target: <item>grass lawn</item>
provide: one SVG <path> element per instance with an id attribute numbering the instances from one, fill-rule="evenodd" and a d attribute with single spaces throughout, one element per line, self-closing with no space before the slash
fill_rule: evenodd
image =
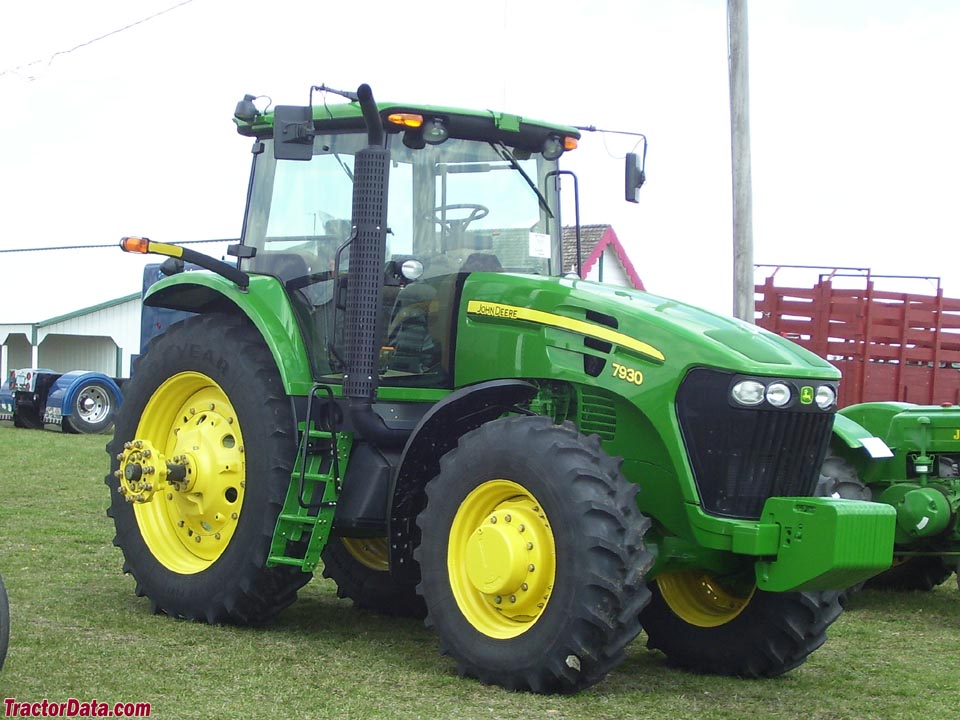
<path id="1" fill-rule="evenodd" d="M 957 718 L 960 693 L 960 602 L 954 577 L 931 593 L 896 594 L 866 591 L 854 596 L 846 613 L 831 627 L 829 641 L 798 669 L 774 680 L 751 681 L 693 675 L 667 667 L 661 655 L 647 650 L 643 634 L 629 649 L 627 661 L 599 685 L 574 697 L 550 697 L 512 693 L 457 677 L 452 659 L 439 656 L 436 638 L 418 621 L 390 619 L 353 609 L 349 602 L 337 600 L 333 584 L 318 577 L 303 589 L 299 600 L 268 628 L 252 629 L 196 624 L 151 614 L 147 599 L 135 597 L 132 578 L 121 573 L 121 552 L 112 546 L 113 524 L 106 516 L 106 436 L 75 436 L 2 427 L 0 431 L 0 568 L 8 591 L 12 615 L 10 649 L 0 680 L 0 695 L 23 701 L 63 701 L 150 702 L 156 718 L 513 718 L 534 720 L 546 718 L 657 718 L 711 720 L 750 718 L 925 718 Z"/>

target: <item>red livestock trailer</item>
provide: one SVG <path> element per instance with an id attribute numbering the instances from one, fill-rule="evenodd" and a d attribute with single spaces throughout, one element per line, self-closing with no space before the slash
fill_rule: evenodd
<path id="1" fill-rule="evenodd" d="M 755 316 L 757 325 L 795 341 L 834 364 L 843 373 L 839 401 L 841 407 L 872 401 L 901 401 L 919 404 L 960 404 L 960 299 L 944 298 L 939 278 L 875 275 L 868 269 L 757 265 L 758 277 L 766 276 L 756 285 Z M 928 292 L 903 292 L 884 288 L 912 286 Z M 787 287 L 788 278 L 807 278 Z"/>

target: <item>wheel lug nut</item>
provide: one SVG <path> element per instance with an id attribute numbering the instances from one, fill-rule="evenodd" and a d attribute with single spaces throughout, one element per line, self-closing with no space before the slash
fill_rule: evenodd
<path id="1" fill-rule="evenodd" d="M 218 533 L 216 533 L 214 537 L 215 537 L 216 540 L 220 540 L 221 539 L 221 535 L 218 531 Z"/>
<path id="2" fill-rule="evenodd" d="M 181 519 L 181 520 L 178 521 L 177 525 L 182 528 L 185 524 L 185 521 Z"/>
<path id="3" fill-rule="evenodd" d="M 138 440 L 133 443 L 135 448 L 139 450 L 143 447 L 143 442 Z"/>
<path id="4" fill-rule="evenodd" d="M 171 500 L 173 499 L 173 495 L 172 493 L 168 493 L 166 496 L 167 500 Z"/>
<path id="5" fill-rule="evenodd" d="M 124 443 L 123 447 L 128 450 L 132 448 L 133 446 L 133 444 L 129 441 Z"/>
<path id="6" fill-rule="evenodd" d="M 504 521 L 508 523 L 511 522 L 511 518 L 512 519 L 510 514 L 506 514 L 504 517 Z"/>
<path id="7" fill-rule="evenodd" d="M 121 474 L 120 470 L 116 470 L 113 474 L 115 478 L 120 479 L 122 476 L 122 472 Z"/>
<path id="8" fill-rule="evenodd" d="M 521 588 L 521 590 L 526 591 L 528 590 L 528 584 L 526 583 L 522 583 Z"/>
<path id="9" fill-rule="evenodd" d="M 148 449 L 143 451 L 143 457 L 147 459 L 148 459 L 152 456 L 152 452 Z"/>
<path id="10" fill-rule="evenodd" d="M 494 600 L 496 604 L 500 604 L 502 601 L 502 597 L 498 595 L 498 596 L 495 597 Z"/>
<path id="11" fill-rule="evenodd" d="M 195 415 L 196 413 L 196 412 L 195 408 L 190 408 L 189 410 L 189 414 L 191 415 Z"/>
<path id="12" fill-rule="evenodd" d="M 534 546 L 532 542 L 528 542 L 526 546 L 528 551 L 533 549 Z"/>
<path id="13" fill-rule="evenodd" d="M 528 566 L 528 570 L 529 572 L 533 572 L 535 571 L 535 567 L 534 564 L 529 564 Z"/>
<path id="14" fill-rule="evenodd" d="M 195 535 L 195 542 L 200 543 L 201 541 L 201 536 L 199 535 Z"/>
<path id="15" fill-rule="evenodd" d="M 124 454 L 122 453 L 120 453 L 116 455 L 116 459 L 121 462 L 124 458 Z"/>
<path id="16" fill-rule="evenodd" d="M 526 529 L 524 524 L 520 524 L 518 527 L 519 532 L 524 532 L 525 530 Z"/>
<path id="17" fill-rule="evenodd" d="M 215 405 L 214 403 L 210 403 L 209 406 L 209 410 L 213 411 L 214 409 L 215 411 Z"/>
<path id="18" fill-rule="evenodd" d="M 492 516 L 490 519 L 490 523 L 492 524 L 496 524 L 497 522 L 497 518 L 496 516 Z"/>
<path id="19" fill-rule="evenodd" d="M 236 520 L 238 517 L 238 513 L 234 512 L 232 513 L 231 514 L 231 519 Z"/>
<path id="20" fill-rule="evenodd" d="M 516 597 L 515 595 L 511 595 L 510 597 L 510 601 L 511 603 L 515 603 L 516 601 Z"/>

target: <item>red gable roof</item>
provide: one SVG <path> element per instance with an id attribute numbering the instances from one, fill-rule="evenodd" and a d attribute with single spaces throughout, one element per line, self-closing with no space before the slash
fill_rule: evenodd
<path id="1" fill-rule="evenodd" d="M 581 225 L 581 251 L 584 257 L 581 277 L 586 278 L 607 247 L 612 249 L 635 289 L 644 290 L 644 285 L 612 227 L 607 224 Z M 576 226 L 565 226 L 562 234 L 564 270 L 575 271 L 576 265 Z"/>

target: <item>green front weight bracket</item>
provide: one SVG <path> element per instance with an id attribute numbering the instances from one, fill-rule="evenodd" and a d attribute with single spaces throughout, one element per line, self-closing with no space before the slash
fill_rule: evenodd
<path id="1" fill-rule="evenodd" d="M 897 510 L 886 504 L 831 498 L 786 498 L 777 497 L 766 500 L 761 517 L 762 525 L 775 524 L 779 529 L 779 542 L 776 559 L 755 563 L 758 589 L 776 592 L 807 590 L 828 590 L 843 589 L 859 583 L 888 568 L 892 563 Z"/>

